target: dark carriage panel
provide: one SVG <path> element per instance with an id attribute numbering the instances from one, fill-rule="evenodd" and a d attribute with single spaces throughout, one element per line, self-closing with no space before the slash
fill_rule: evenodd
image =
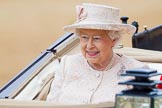
<path id="1" fill-rule="evenodd" d="M 132 45 L 134 48 L 138 48 L 151 50 L 162 51 L 162 25 L 158 25 L 160 26 L 157 26 L 151 29 L 147 29 L 142 32 L 134 34 L 132 38 Z"/>

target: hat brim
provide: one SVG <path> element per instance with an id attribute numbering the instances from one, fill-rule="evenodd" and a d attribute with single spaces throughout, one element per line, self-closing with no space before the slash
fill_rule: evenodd
<path id="1" fill-rule="evenodd" d="M 94 23 L 96 24 L 92 23 L 85 23 L 87 24 L 83 23 L 85 24 L 81 23 L 73 23 L 75 24 L 65 26 L 64 29 L 65 31 L 72 32 L 74 33 L 76 29 L 92 29 L 105 30 L 109 30 L 118 31 L 123 34 L 131 34 L 135 33 L 136 27 L 132 26 L 133 25 L 128 24 L 114 23 L 116 24 L 112 23 L 114 24 L 108 23 Z"/>

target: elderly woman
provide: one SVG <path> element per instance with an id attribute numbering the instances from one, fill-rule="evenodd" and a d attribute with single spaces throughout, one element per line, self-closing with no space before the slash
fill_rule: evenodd
<path id="1" fill-rule="evenodd" d="M 55 78 L 51 86 L 50 92 L 46 100 L 53 102 L 57 104 L 80 104 L 99 103 L 109 101 L 115 101 L 115 94 L 122 90 L 127 88 L 127 86 L 118 86 L 118 82 L 124 79 L 119 75 L 127 69 L 135 68 L 139 68 L 145 67 L 145 64 L 133 59 L 126 56 L 114 53 L 113 50 L 114 46 L 117 45 L 118 41 L 121 39 L 121 35 L 128 33 L 133 34 L 136 28 L 127 24 L 121 24 L 119 21 L 119 9 L 113 7 L 101 5 L 91 4 L 86 3 L 81 6 L 77 6 L 77 13 L 78 17 L 76 22 L 71 25 L 65 26 L 64 30 L 76 33 L 76 34 L 80 40 L 81 49 L 81 53 L 73 55 L 67 56 L 62 57 L 60 65 L 60 69 L 55 73 Z"/>

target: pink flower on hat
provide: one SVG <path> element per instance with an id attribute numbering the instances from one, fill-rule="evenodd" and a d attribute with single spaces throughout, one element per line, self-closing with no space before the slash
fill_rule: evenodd
<path id="1" fill-rule="evenodd" d="M 77 15 L 77 21 L 75 22 L 79 22 L 87 18 L 87 13 L 83 7 L 83 6 L 78 5 L 77 7 L 76 5 L 76 9 L 77 13 L 76 11 Z"/>

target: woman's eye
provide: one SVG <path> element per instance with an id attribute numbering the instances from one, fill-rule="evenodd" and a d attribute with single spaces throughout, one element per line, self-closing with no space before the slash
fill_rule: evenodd
<path id="1" fill-rule="evenodd" d="M 81 37 L 84 39 L 88 39 L 89 38 L 85 36 Z"/>
<path id="2" fill-rule="evenodd" d="M 85 35 L 81 35 L 81 39 L 85 41 L 89 39 L 89 37 Z"/>
<path id="3" fill-rule="evenodd" d="M 92 38 L 96 41 L 100 41 L 101 39 L 101 37 L 97 37 L 99 36 Z"/>
<path id="4" fill-rule="evenodd" d="M 96 40 L 100 40 L 100 38 L 93 38 Z"/>

